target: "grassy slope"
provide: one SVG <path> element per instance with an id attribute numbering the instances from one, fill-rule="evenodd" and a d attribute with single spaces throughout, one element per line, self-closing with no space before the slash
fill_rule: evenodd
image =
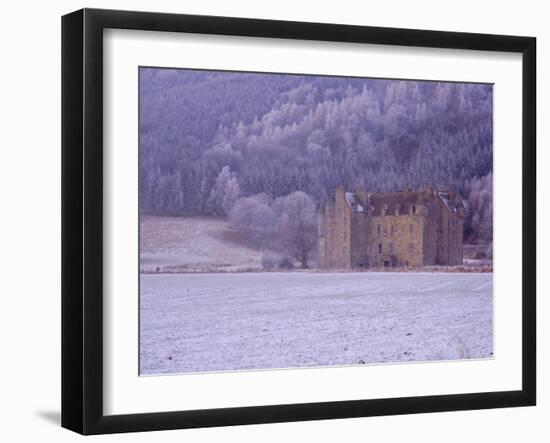
<path id="1" fill-rule="evenodd" d="M 260 251 L 238 240 L 224 218 L 206 217 L 168 217 L 142 216 L 140 223 L 140 234 L 141 268 L 142 272 L 157 272 L 214 271 L 247 270 L 260 268 L 261 255 Z"/>

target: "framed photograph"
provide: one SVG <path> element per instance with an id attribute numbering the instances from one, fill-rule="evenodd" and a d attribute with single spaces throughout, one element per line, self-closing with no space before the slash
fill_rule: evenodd
<path id="1" fill-rule="evenodd" d="M 536 277 L 535 38 L 236 18 L 83 9 L 62 17 L 62 426 L 83 434 L 93 434 L 536 405 Z"/>

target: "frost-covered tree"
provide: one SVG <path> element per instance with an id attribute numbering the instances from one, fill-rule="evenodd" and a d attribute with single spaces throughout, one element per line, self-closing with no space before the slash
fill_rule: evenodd
<path id="1" fill-rule="evenodd" d="M 228 214 L 233 207 L 239 195 L 240 190 L 236 179 L 235 174 L 231 173 L 229 166 L 224 166 L 217 177 L 214 185 L 210 193 L 208 204 L 210 209 L 213 214 L 222 215 Z"/>
<path id="2" fill-rule="evenodd" d="M 257 194 L 257 195 L 238 199 L 229 213 L 229 219 L 232 226 L 236 231 L 241 233 L 243 237 L 263 248 L 270 247 L 276 230 L 277 218 L 271 207 L 272 200 L 265 194 Z"/>
<path id="3" fill-rule="evenodd" d="M 274 200 L 264 193 L 238 199 L 229 214 L 229 219 L 233 228 L 249 241 L 253 241 L 259 247 L 269 249 L 278 253 L 283 257 L 288 256 L 300 262 L 302 268 L 308 268 L 310 258 L 316 242 L 316 207 L 312 198 L 304 192 L 296 191 Z"/>
<path id="4" fill-rule="evenodd" d="M 493 214 L 492 173 L 485 176 L 467 181 L 463 188 L 462 192 L 465 202 L 467 211 L 464 225 L 466 240 L 472 243 L 489 244 L 493 242 Z"/>
<path id="5" fill-rule="evenodd" d="M 300 191 L 296 191 L 284 197 L 279 198 L 273 203 L 273 208 L 278 217 L 278 227 L 277 225 L 278 238 L 285 252 L 294 258 L 300 261 L 302 268 L 309 268 L 308 260 L 316 243 L 316 230 L 317 224 L 315 203 L 311 197 L 305 193 Z"/>

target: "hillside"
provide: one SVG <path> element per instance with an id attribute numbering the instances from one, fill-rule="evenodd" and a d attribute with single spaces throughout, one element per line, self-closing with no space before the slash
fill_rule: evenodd
<path id="1" fill-rule="evenodd" d="M 236 239 L 226 220 L 220 217 L 170 217 L 142 216 L 140 226 L 140 272 L 166 272 L 229 271 L 259 269 L 261 265 L 261 254 L 259 250 L 248 245 L 244 242 Z"/>
<path id="2" fill-rule="evenodd" d="M 295 75 L 142 68 L 140 72 L 140 209 L 142 213 L 169 216 L 226 215 L 236 199 L 265 194 L 274 199 L 300 190 L 311 196 L 316 205 L 322 204 L 339 184 L 351 190 L 362 186 L 371 191 L 387 191 L 408 187 L 419 189 L 425 186 L 456 186 L 466 202 L 465 241 L 491 243 L 492 203 L 493 94 L 492 85 L 486 84 Z"/>

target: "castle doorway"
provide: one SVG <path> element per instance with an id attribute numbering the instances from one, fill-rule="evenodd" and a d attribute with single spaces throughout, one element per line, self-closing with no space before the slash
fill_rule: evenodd
<path id="1" fill-rule="evenodd" d="M 397 259 L 396 259 L 395 255 L 389 255 L 383 257 L 383 266 L 386 267 L 395 267 L 397 263 Z"/>

